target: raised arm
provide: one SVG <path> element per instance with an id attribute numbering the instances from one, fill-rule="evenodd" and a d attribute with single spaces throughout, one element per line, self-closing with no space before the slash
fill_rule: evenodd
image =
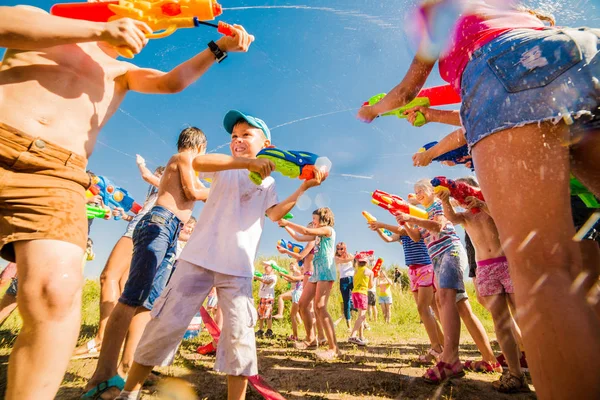
<path id="1" fill-rule="evenodd" d="M 167 94 L 180 92 L 200 78 L 216 61 L 214 54 L 208 48 L 203 51 L 192 58 L 184 62 L 168 72 L 164 72 L 153 69 L 141 68 L 135 68 L 127 72 L 127 81 L 129 89 L 137 92 L 146 93 Z M 216 43 L 224 52 L 247 52 L 250 44 L 254 39 L 253 35 L 248 35 L 244 28 L 236 24 L 232 29 L 233 37 L 225 36 L 221 37 Z"/>
<path id="2" fill-rule="evenodd" d="M 436 220 L 423 219 L 421 218 L 402 213 L 398 214 L 397 219 L 399 223 L 404 222 L 407 224 L 413 224 L 432 232 L 439 233 L 443 227 L 442 223 Z M 409 236 L 413 237 L 409 233 Z"/>
<path id="3" fill-rule="evenodd" d="M 331 227 L 327 226 L 322 227 L 310 228 L 299 225 L 287 220 L 280 221 L 280 226 L 288 226 L 295 231 L 302 235 L 309 236 L 315 238 L 318 236 L 322 236 L 329 237 L 332 235 L 332 231 Z"/>
<path id="4" fill-rule="evenodd" d="M 443 212 L 445 217 L 453 224 L 465 224 L 465 217 L 464 213 L 457 213 L 453 207 L 450 203 L 450 199 L 448 191 L 442 191 L 436 196 L 441 200 Z"/>
<path id="5" fill-rule="evenodd" d="M 297 241 L 306 242 L 310 242 L 315 240 L 314 236 L 304 235 L 299 234 L 288 226 L 283 227 L 293 239 Z"/>
<path id="6" fill-rule="evenodd" d="M 146 43 L 144 32 L 151 33 L 150 29 L 145 23 L 125 18 L 106 23 L 86 21 L 53 16 L 41 9 L 29 6 L 19 6 L 13 7 L 1 6 L 0 11 L 0 47 L 19 50 L 36 50 L 61 45 L 90 42 L 104 41 L 114 46 L 124 46 L 128 48 L 135 54 L 139 53 Z"/>
<path id="7" fill-rule="evenodd" d="M 307 256 L 308 256 L 314 247 L 315 244 L 314 241 L 309 241 L 302 251 L 300 253 L 296 253 L 284 248 L 280 246 L 277 246 L 278 251 L 283 254 L 289 255 L 290 256 L 298 261 L 302 260 Z"/>
<path id="8" fill-rule="evenodd" d="M 139 169 L 143 180 L 149 184 L 154 185 L 152 186 L 158 187 L 160 183 L 160 178 L 156 176 L 153 172 L 148 169 L 144 158 L 138 154 L 136 154 L 136 163 Z"/>
<path id="9" fill-rule="evenodd" d="M 419 229 L 413 225 L 409 224 L 405 224 L 404 228 L 407 236 L 409 236 L 414 242 L 418 242 L 422 239 L 421 233 Z"/>
<path id="10" fill-rule="evenodd" d="M 205 201 L 208 197 L 210 189 L 207 189 L 196 176 L 192 164 L 193 158 L 185 154 L 180 154 L 175 156 L 176 158 L 175 162 L 178 168 L 180 176 L 182 188 L 188 200 L 196 200 Z"/>
<path id="11" fill-rule="evenodd" d="M 284 200 L 267 210 L 266 215 L 273 221 L 281 221 L 284 216 L 291 211 L 300 197 L 310 188 L 321 185 L 321 183 L 325 181 L 327 175 L 319 170 L 314 170 L 314 178 L 303 182 L 296 191 L 289 196 Z"/>
<path id="12" fill-rule="evenodd" d="M 418 111 L 423 114 L 425 118 L 427 123 L 433 122 L 456 126 L 461 127 L 462 125 L 460 117 L 460 112 L 457 110 L 443 110 L 430 108 L 430 107 L 417 106 L 404 112 L 407 116 L 408 121 L 413 125 Z"/>

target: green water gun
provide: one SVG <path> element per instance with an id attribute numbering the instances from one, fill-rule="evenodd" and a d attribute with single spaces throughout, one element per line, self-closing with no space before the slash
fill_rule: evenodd
<path id="1" fill-rule="evenodd" d="M 580 182 L 573 176 L 571 176 L 570 180 L 571 196 L 578 196 L 584 203 L 588 208 L 600 208 L 600 203 L 596 197 Z"/>
<path id="2" fill-rule="evenodd" d="M 254 274 L 255 277 L 261 278 L 264 275 L 261 272 L 257 271 L 255 271 Z"/>
<path id="3" fill-rule="evenodd" d="M 292 220 L 294 217 L 295 216 L 291 213 L 287 213 L 282 219 L 287 220 Z"/>
<path id="4" fill-rule="evenodd" d="M 86 207 L 86 214 L 88 219 L 96 218 L 105 219 L 109 217 L 110 217 L 110 210 L 109 210 L 99 207 L 87 204 Z"/>
<path id="5" fill-rule="evenodd" d="M 404 106 L 380 115 L 383 116 L 395 116 L 402 119 L 406 119 L 407 115 L 404 114 L 406 111 L 418 106 L 428 107 L 430 106 L 430 102 L 429 98 L 425 97 L 417 97 L 412 101 Z M 364 103 L 364 106 L 371 106 L 378 103 L 382 99 L 386 96 L 386 93 L 381 93 L 370 98 L 368 101 Z M 424 126 L 427 122 L 425 116 L 421 112 L 417 112 L 417 116 L 413 125 L 413 126 L 418 127 Z"/>
<path id="6" fill-rule="evenodd" d="M 274 270 L 280 273 L 288 275 L 290 274 L 290 272 L 274 263 L 271 263 L 270 265 L 273 269 Z"/>

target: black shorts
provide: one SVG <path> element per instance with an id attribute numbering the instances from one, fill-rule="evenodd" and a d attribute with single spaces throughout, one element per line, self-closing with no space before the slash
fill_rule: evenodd
<path id="1" fill-rule="evenodd" d="M 376 306 L 376 297 L 375 292 L 372 291 L 368 291 L 368 305 L 371 306 Z"/>

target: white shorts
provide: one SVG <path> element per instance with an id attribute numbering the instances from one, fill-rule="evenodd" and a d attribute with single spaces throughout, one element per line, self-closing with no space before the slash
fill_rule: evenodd
<path id="1" fill-rule="evenodd" d="M 152 319 L 147 326 L 135 353 L 134 360 L 143 366 L 166 366 L 172 363 L 183 336 L 193 318 L 213 287 L 216 287 L 220 307 L 223 313 L 223 326 L 218 347 L 214 370 L 233 376 L 252 376 L 258 374 L 255 336 L 254 329 L 257 318 L 252 292 L 252 278 L 239 277 L 223 274 L 200 267 L 180 259 L 178 265 L 166 288 L 157 300 L 151 313 Z"/>

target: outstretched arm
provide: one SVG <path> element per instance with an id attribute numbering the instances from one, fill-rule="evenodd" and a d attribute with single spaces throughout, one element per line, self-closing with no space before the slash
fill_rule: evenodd
<path id="1" fill-rule="evenodd" d="M 128 48 L 136 55 L 144 46 L 147 40 L 143 33 L 150 33 L 151 29 L 144 23 L 126 18 L 106 23 L 85 21 L 54 16 L 38 8 L 29 6 L 20 6 L 12 7 L 2 6 L 0 10 L 0 47 L 21 50 L 36 50 L 61 45 L 90 42 L 104 41 L 114 46 L 124 46 Z"/>
<path id="2" fill-rule="evenodd" d="M 450 202 L 449 192 L 445 191 L 441 191 L 441 192 L 437 194 L 438 198 L 441 200 L 444 216 L 453 224 L 465 224 L 465 217 L 464 213 L 457 213 L 454 209 Z"/>
<path id="3" fill-rule="evenodd" d="M 129 89 L 138 92 L 144 93 L 165 94 L 176 93 L 182 91 L 201 77 L 216 61 L 215 57 L 211 51 L 207 48 L 199 54 L 179 65 L 169 72 L 164 72 L 153 69 L 141 68 L 134 68 L 127 72 L 127 80 Z M 225 36 L 221 37 L 216 43 L 224 52 L 247 52 L 250 44 L 254 39 L 253 35 L 248 35 L 244 28 L 236 24 L 232 29 L 233 37 Z"/>
<path id="4" fill-rule="evenodd" d="M 426 166 L 430 164 L 432 160 L 440 156 L 458 148 L 466 144 L 466 138 L 464 134 L 464 129 L 461 128 L 452 132 L 439 141 L 437 144 L 424 152 L 414 154 L 412 158 L 414 166 Z"/>
<path id="5" fill-rule="evenodd" d="M 144 158 L 138 154 L 136 154 L 136 162 L 140 171 L 143 180 L 148 183 L 156 187 L 158 187 L 160 183 L 160 178 L 159 178 L 147 168 L 146 163 Z"/>

